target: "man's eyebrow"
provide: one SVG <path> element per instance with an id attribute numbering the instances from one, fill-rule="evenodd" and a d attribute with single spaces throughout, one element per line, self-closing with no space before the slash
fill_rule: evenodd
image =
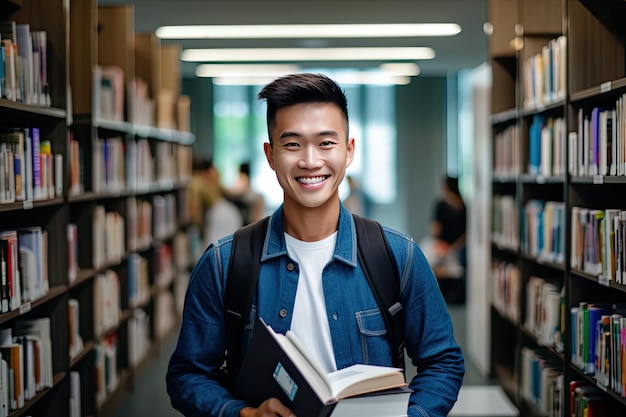
<path id="1" fill-rule="evenodd" d="M 315 134 L 316 137 L 332 136 L 339 137 L 339 133 L 337 131 L 333 130 L 324 130 L 326 131 L 321 131 Z M 294 137 L 302 137 L 303 135 L 297 132 L 293 131 L 284 131 L 279 137 L 279 139 Z"/>
<path id="2" fill-rule="evenodd" d="M 298 137 L 302 136 L 298 133 L 293 131 L 286 131 L 282 133 L 281 134 L 279 137 L 280 139 L 284 138 L 293 137 Z"/>

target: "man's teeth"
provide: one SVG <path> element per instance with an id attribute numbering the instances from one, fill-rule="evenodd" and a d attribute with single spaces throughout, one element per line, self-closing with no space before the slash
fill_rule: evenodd
<path id="1" fill-rule="evenodd" d="M 305 184 L 316 184 L 321 182 L 325 180 L 326 177 L 324 176 L 318 176 L 320 177 L 315 177 L 299 178 L 298 181 Z"/>

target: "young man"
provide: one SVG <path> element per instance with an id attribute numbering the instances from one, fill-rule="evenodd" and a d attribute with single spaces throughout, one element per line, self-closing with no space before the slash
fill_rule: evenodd
<path id="1" fill-rule="evenodd" d="M 266 157 L 284 192 L 284 203 L 271 215 L 264 244 L 257 290 L 249 314 L 245 315 L 247 333 L 251 333 L 256 317 L 260 317 L 276 331 L 283 333 L 290 329 L 311 348 L 328 372 L 357 363 L 366 363 L 391 366 L 393 356 L 380 310 L 357 259 L 357 246 L 354 219 L 339 201 L 338 188 L 354 156 L 355 140 L 348 137 L 348 118 L 346 97 L 338 85 L 327 77 L 316 74 L 295 74 L 280 78 L 264 87 L 258 97 L 267 101 L 267 118 L 269 141 L 263 145 Z M 222 239 L 207 249 L 193 270 L 186 297 L 182 326 L 177 346 L 171 358 L 167 376 L 167 387 L 173 406 L 187 416 L 259 417 L 264 416 L 290 417 L 292 411 L 276 399 L 268 399 L 257 409 L 232 395 L 221 382 L 219 371 L 225 359 L 226 336 L 224 304 L 224 292 L 232 244 L 232 235 Z M 400 277 L 400 298 L 405 316 L 404 338 L 406 351 L 419 372 L 408 384 L 414 391 L 409 402 L 408 416 L 445 417 L 457 398 L 464 372 L 464 363 L 460 348 L 454 339 L 450 317 L 434 276 L 424 256 L 413 239 L 398 232 L 385 228 L 385 235 Z M 251 334 L 246 334 L 242 348 L 243 355 Z"/>

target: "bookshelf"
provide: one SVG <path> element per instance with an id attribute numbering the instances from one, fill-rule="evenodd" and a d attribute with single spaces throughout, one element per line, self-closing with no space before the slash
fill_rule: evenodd
<path id="1" fill-rule="evenodd" d="M 96 0 L 1 0 L 0 5 L 1 39 L 8 39 L 6 22 L 15 22 L 16 31 L 28 26 L 33 44 L 43 35 L 45 50 L 20 61 L 25 68 L 32 67 L 32 80 L 19 83 L 20 93 L 7 96 L 4 82 L 0 89 L 0 278 L 0 379 L 9 366 L 18 369 L 18 356 L 22 356 L 23 378 L 9 379 L 21 385 L 14 404 L 0 392 L 0 415 L 75 416 L 107 416 L 124 391 L 132 387 L 135 375 L 149 362 L 180 317 L 180 293 L 185 289 L 190 266 L 188 224 L 187 187 L 191 174 L 191 147 L 196 139 L 183 122 L 179 131 L 176 118 L 186 119 L 176 106 L 181 97 L 171 94 L 168 128 L 159 127 L 155 103 L 163 86 L 161 53 L 163 48 L 153 34 L 134 34 L 132 5 L 98 7 Z M 36 357 L 42 359 L 41 381 L 31 369 Z M 115 67 L 110 78 L 101 77 L 98 67 Z M 167 89 L 176 86 L 176 80 L 167 79 Z"/>
<path id="2" fill-rule="evenodd" d="M 619 354 L 620 329 L 626 290 L 626 280 L 620 279 L 624 266 L 621 211 L 626 210 L 624 154 L 624 110 L 622 106 L 626 91 L 625 32 L 617 17 L 625 13 L 624 2 L 575 0 L 490 0 L 487 4 L 490 64 L 492 76 L 491 126 L 493 159 L 492 184 L 492 239 L 491 372 L 524 416 L 557 416 L 582 415 L 583 409 L 595 416 L 623 415 L 626 410 L 626 395 L 620 366 L 626 366 Z"/>

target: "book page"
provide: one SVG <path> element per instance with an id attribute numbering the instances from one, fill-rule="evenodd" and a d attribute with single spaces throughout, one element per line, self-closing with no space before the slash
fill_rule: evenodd
<path id="1" fill-rule="evenodd" d="M 332 398 L 330 386 L 326 382 L 325 376 L 320 375 L 316 368 L 310 363 L 308 359 L 293 343 L 290 338 L 280 333 L 275 332 L 269 325 L 265 325 L 266 328 L 279 345 L 306 379 L 318 396 L 323 402 L 327 402 Z"/>
<path id="2" fill-rule="evenodd" d="M 399 368 L 360 364 L 357 364 L 328 374 L 331 384 L 333 397 L 337 399 L 379 390 L 402 386 L 406 386 L 406 382 L 403 374 Z"/>
<path id="3" fill-rule="evenodd" d="M 311 365 L 317 372 L 324 381 L 330 393 L 332 390 L 332 386 L 331 382 L 321 364 L 317 361 L 312 353 L 308 349 L 302 341 L 297 336 L 293 331 L 290 330 L 286 332 L 286 336 L 292 343 L 308 361 Z"/>

